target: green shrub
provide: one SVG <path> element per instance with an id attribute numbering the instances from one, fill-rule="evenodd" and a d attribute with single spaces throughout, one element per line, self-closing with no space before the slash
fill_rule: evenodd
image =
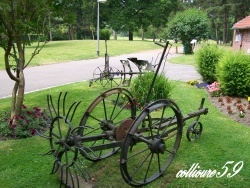
<path id="1" fill-rule="evenodd" d="M 30 137 L 37 134 L 36 130 L 43 130 L 47 127 L 47 123 L 50 121 L 49 119 L 44 112 L 42 112 L 40 108 L 35 107 L 31 110 L 27 109 L 27 107 L 23 105 L 22 115 L 18 116 L 13 117 L 15 118 L 10 119 L 10 114 L 6 112 L 0 118 L 0 135 L 10 138 L 17 139 Z"/>
<path id="2" fill-rule="evenodd" d="M 235 96 L 240 97 L 249 96 L 250 94 L 250 56 L 241 52 L 236 52 L 234 53 L 230 52 L 225 55 L 220 61 L 217 68 L 217 75 L 221 90 L 224 95 Z"/>
<path id="3" fill-rule="evenodd" d="M 198 66 L 198 71 L 201 75 L 203 79 L 203 81 L 211 84 L 212 83 L 215 81 L 216 81 L 216 67 L 218 63 L 220 58 L 222 57 L 223 53 L 222 49 L 221 49 L 215 45 L 211 45 L 207 44 L 208 45 L 205 45 L 196 52 L 195 59 Z"/>
<path id="4" fill-rule="evenodd" d="M 109 29 L 104 29 L 100 30 L 100 40 L 110 40 L 111 33 Z"/>
<path id="5" fill-rule="evenodd" d="M 131 84 L 130 89 L 131 92 L 140 106 L 143 106 L 144 105 L 146 101 L 147 95 L 149 91 L 150 86 L 154 76 L 154 73 L 152 72 L 148 72 L 148 73 L 137 75 L 139 76 L 135 78 Z M 151 102 L 160 99 L 165 99 L 170 97 L 171 92 L 173 88 L 173 84 L 162 74 L 163 75 L 158 75 L 156 78 L 155 83 L 152 90 L 150 94 L 149 101 Z"/>

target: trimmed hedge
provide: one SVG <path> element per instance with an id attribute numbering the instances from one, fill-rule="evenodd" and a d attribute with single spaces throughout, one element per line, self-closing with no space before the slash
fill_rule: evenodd
<path id="1" fill-rule="evenodd" d="M 215 81 L 216 81 L 216 67 L 220 59 L 223 55 L 223 53 L 222 49 L 221 49 L 215 45 L 206 44 L 196 52 L 195 57 L 196 62 L 198 66 L 198 71 L 201 75 L 203 79 L 203 81 L 211 84 L 212 83 Z"/>
<path id="2" fill-rule="evenodd" d="M 242 52 L 236 52 L 232 53 L 231 51 L 227 53 L 226 53 L 220 61 L 218 65 L 216 70 L 218 82 L 220 83 L 220 88 L 224 96 L 225 95 L 240 97 L 250 96 L 250 56 Z"/>

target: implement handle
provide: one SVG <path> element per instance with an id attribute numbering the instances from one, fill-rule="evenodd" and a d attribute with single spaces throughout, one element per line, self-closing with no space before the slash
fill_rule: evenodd
<path id="1" fill-rule="evenodd" d="M 155 44 L 160 46 L 164 48 L 166 46 L 158 42 L 154 42 Z"/>

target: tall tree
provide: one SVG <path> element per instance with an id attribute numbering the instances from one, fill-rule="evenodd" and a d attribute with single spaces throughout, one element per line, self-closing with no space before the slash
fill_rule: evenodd
<path id="1" fill-rule="evenodd" d="M 178 1 L 174 0 L 109 0 L 108 6 L 111 13 L 113 14 L 110 14 L 109 21 L 110 26 L 115 30 L 119 30 L 128 31 L 129 35 L 129 40 L 133 40 L 133 32 L 141 28 L 145 30 L 151 25 L 158 26 L 165 25 L 171 12 L 173 12 L 177 7 Z"/>
<path id="2" fill-rule="evenodd" d="M 207 37 L 209 24 L 208 23 L 208 19 L 206 13 L 206 12 L 200 10 L 194 9 L 188 9 L 182 12 L 178 12 L 174 17 L 169 23 L 168 25 L 169 33 L 170 36 L 180 39 L 184 46 L 184 53 L 189 54 L 193 52 L 192 50 L 191 41 L 196 38 L 197 40 L 206 39 Z"/>
<path id="3" fill-rule="evenodd" d="M 38 54 L 42 47 L 40 44 L 40 42 L 44 36 L 45 28 L 47 17 L 49 10 L 49 0 L 34 0 L 30 1 L 26 0 L 21 1 L 19 0 L 9 0 L 0 2 L 0 45 L 4 50 L 4 58 L 5 68 L 9 77 L 14 81 L 14 86 L 12 91 L 11 110 L 11 115 L 12 119 L 15 115 L 19 115 L 21 114 L 24 97 L 25 85 L 25 79 L 24 70 L 30 63 L 34 56 Z M 36 34 L 38 43 L 37 46 L 32 54 L 30 59 L 26 60 L 25 52 L 26 46 L 32 44 L 28 34 Z"/>
<path id="4" fill-rule="evenodd" d="M 231 27 L 232 29 L 233 24 L 250 14 L 250 0 L 198 0 L 194 0 L 193 3 L 183 3 L 181 8 L 193 7 L 194 8 L 201 9 L 207 12 L 207 14 L 210 19 L 212 25 L 211 26 L 211 35 L 213 39 L 214 37 L 217 41 L 222 40 L 224 44 L 225 43 L 229 42 L 231 40 L 232 34 Z"/>

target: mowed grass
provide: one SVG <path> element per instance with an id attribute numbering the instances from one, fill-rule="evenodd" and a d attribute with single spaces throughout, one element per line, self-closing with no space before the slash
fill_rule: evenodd
<path id="1" fill-rule="evenodd" d="M 47 43 L 40 52 L 39 54 L 34 57 L 29 66 L 34 66 L 46 64 L 58 63 L 71 61 L 78 60 L 84 60 L 89 59 L 98 58 L 97 53 L 97 44 L 96 40 L 75 40 L 71 41 L 52 41 Z M 107 40 L 107 51 L 110 56 L 114 56 L 122 54 L 126 54 L 136 52 L 148 50 L 158 49 L 162 48 L 159 46 L 154 44 L 153 40 L 136 40 L 132 41 L 124 40 Z M 31 46 L 26 46 L 26 61 L 27 63 L 36 47 L 37 43 L 34 42 Z M 106 51 L 105 46 L 105 41 L 100 39 L 100 56 L 104 56 Z M 0 70 L 4 70 L 4 51 L 1 47 L 0 52 L 0 58 L 2 63 L 0 63 Z"/>
<path id="2" fill-rule="evenodd" d="M 200 120 L 203 125 L 203 132 L 199 140 L 192 142 L 187 141 L 185 136 L 187 128 L 191 121 L 186 122 L 186 126 L 184 126 L 182 140 L 176 157 L 163 176 L 145 187 L 152 188 L 162 188 L 169 187 L 174 188 L 178 187 L 183 188 L 199 188 L 203 187 L 212 188 L 238 188 L 236 187 L 246 188 L 250 187 L 250 152 L 249 148 L 250 142 L 250 130 L 248 126 L 234 122 L 215 108 L 207 98 L 207 94 L 205 91 L 181 82 L 174 82 L 176 86 L 172 93 L 171 99 L 176 102 L 184 115 L 197 109 L 203 96 L 206 100 L 204 106 L 209 108 L 209 112 L 206 116 L 201 116 Z M 54 161 L 52 156 L 43 156 L 41 155 L 49 150 L 49 141 L 38 136 L 21 140 L 16 140 L 0 141 L 0 187 L 9 188 L 15 187 L 22 188 L 31 187 L 29 188 L 59 187 L 60 183 L 59 178 L 56 174 L 50 175 Z M 99 94 L 107 89 L 95 85 L 89 89 L 87 82 L 81 82 L 38 92 L 25 94 L 25 105 L 31 108 L 37 106 L 46 108 L 46 95 L 50 94 L 56 99 L 60 91 L 68 93 L 68 103 L 76 101 L 82 101 L 76 113 L 73 125 L 77 126 L 82 116 L 86 109 Z M 103 188 L 118 187 L 124 188 L 129 187 L 123 180 L 120 173 L 119 164 L 120 151 L 116 155 L 101 161 L 93 163 L 83 159 L 84 164 L 86 165 L 95 182 L 95 187 Z M 199 163 L 200 170 L 206 170 L 211 169 L 223 173 L 227 169 L 227 173 L 221 178 L 176 178 L 176 174 L 181 170 L 187 170 L 195 163 Z M 9 109 L 10 99 L 0 99 L 1 107 L 1 113 Z M 243 164 L 242 168 L 233 178 L 227 178 L 227 174 L 236 172 L 241 166 L 237 164 Z M 225 164 L 231 161 L 232 164 Z"/>

